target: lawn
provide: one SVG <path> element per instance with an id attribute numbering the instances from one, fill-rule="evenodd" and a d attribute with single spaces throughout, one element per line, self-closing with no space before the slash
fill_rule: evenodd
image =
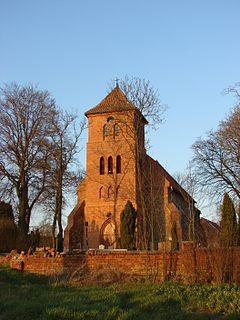
<path id="1" fill-rule="evenodd" d="M 173 283 L 153 284 L 139 282 L 124 284 L 117 284 L 105 286 L 87 285 L 71 285 L 67 283 L 58 283 L 48 278 L 15 271 L 7 269 L 0 268 L 0 319 L 13 320 L 30 320 L 50 319 L 63 320 L 72 319 L 76 320 L 81 319 L 101 319 L 105 320 L 116 319 L 145 319 L 149 320 L 194 319 L 240 319 L 240 288 L 235 285 L 231 286 L 221 285 L 222 286 L 204 285 L 186 285 Z"/>

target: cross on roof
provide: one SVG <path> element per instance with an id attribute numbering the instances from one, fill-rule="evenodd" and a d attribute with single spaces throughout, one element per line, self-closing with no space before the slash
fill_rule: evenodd
<path id="1" fill-rule="evenodd" d="M 116 87 L 119 87 L 119 83 L 117 82 L 121 79 L 116 78 L 115 80 L 116 84 Z"/>

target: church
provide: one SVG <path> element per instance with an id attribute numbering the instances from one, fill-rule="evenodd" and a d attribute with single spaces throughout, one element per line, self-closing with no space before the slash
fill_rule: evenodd
<path id="1" fill-rule="evenodd" d="M 183 242 L 195 239 L 204 246 L 204 238 L 200 222 L 200 212 L 195 206 L 195 201 L 162 166 L 159 162 L 151 158 L 147 153 L 145 147 L 145 136 L 144 129 L 148 122 L 144 116 L 127 98 L 118 85 L 98 104 L 84 113 L 88 121 L 88 139 L 86 151 L 86 175 L 77 188 L 77 204 L 68 217 L 68 221 L 64 236 L 64 245 L 65 251 L 84 250 L 91 248 L 119 248 L 120 226 L 120 214 L 129 200 L 137 211 L 137 219 L 135 235 L 136 249 L 144 249 L 161 250 L 162 247 L 171 248 L 172 234 L 174 224 L 177 235 L 179 251 L 181 250 Z"/>

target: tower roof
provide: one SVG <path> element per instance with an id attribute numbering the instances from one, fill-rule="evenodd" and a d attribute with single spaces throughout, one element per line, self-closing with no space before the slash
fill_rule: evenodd
<path id="1" fill-rule="evenodd" d="M 98 114 L 116 112 L 128 111 L 132 110 L 135 111 L 140 112 L 127 98 L 126 96 L 121 89 L 117 86 L 101 101 L 101 102 L 94 107 L 85 112 L 86 117 L 87 116 L 91 114 Z M 147 120 L 144 118 L 143 114 L 142 116 L 147 124 Z"/>

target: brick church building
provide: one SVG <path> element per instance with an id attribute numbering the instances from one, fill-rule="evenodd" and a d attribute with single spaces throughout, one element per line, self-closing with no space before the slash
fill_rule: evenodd
<path id="1" fill-rule="evenodd" d="M 88 120 L 88 135 L 86 165 L 86 176 L 79 185 L 77 191 L 77 204 L 70 214 L 64 236 L 64 246 L 65 250 L 97 248 L 102 244 L 107 248 L 117 248 L 117 240 L 120 235 L 120 214 L 129 199 L 137 211 L 136 248 L 141 249 L 147 246 L 152 249 L 160 249 L 163 244 L 170 246 L 172 238 L 172 227 L 174 223 L 177 227 L 177 233 L 180 250 L 183 241 L 191 240 L 194 233 L 200 243 L 204 244 L 204 238 L 200 223 L 200 212 L 196 209 L 194 200 L 157 161 L 152 159 L 145 151 L 144 128 L 148 122 L 140 112 L 127 98 L 117 85 L 99 104 L 85 113 Z"/>

